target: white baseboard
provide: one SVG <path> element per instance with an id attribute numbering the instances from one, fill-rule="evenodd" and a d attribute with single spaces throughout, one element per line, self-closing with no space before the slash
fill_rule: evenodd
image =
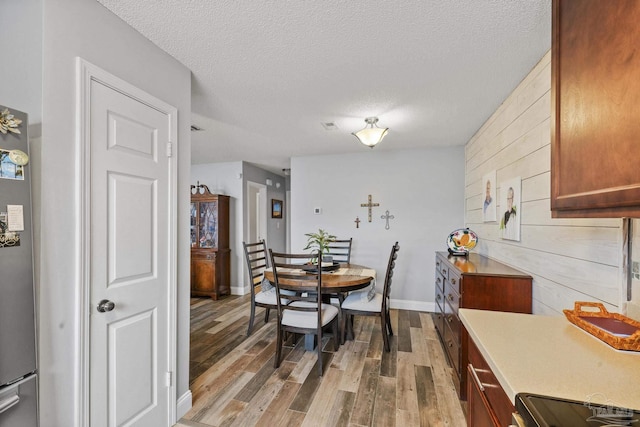
<path id="1" fill-rule="evenodd" d="M 243 286 L 232 286 L 231 285 L 230 290 L 231 295 L 240 295 L 240 296 L 248 294 L 251 290 L 247 287 Z"/>
<path id="2" fill-rule="evenodd" d="M 418 301 L 404 300 L 391 299 L 390 304 L 390 308 L 395 309 L 400 309 L 413 311 L 430 312 L 435 312 L 435 303 L 431 302 Z"/>
<path id="3" fill-rule="evenodd" d="M 181 418 L 191 409 L 192 405 L 192 394 L 190 390 L 186 390 L 188 391 L 178 398 L 176 411 L 177 421 Z"/>

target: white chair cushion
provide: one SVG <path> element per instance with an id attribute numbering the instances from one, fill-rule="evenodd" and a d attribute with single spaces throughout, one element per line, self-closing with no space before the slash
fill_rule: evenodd
<path id="1" fill-rule="evenodd" d="M 382 308 L 382 301 L 383 296 L 379 293 L 375 293 L 374 297 L 370 301 L 366 295 L 360 295 L 365 292 L 352 292 L 347 296 L 342 304 L 342 308 L 345 309 L 362 311 L 375 312 L 381 312 Z"/>
<path id="2" fill-rule="evenodd" d="M 304 312 L 285 309 L 283 311 L 282 324 L 285 325 L 304 328 L 317 328 L 317 312 Z M 322 326 L 326 325 L 338 315 L 338 308 L 329 304 L 322 304 Z M 291 304 L 292 306 L 305 307 L 313 307 L 317 304 L 303 301 L 298 301 Z"/>
<path id="3" fill-rule="evenodd" d="M 274 305 L 278 304 L 277 303 L 276 298 L 276 288 L 272 288 L 267 291 L 263 291 L 256 293 L 255 297 L 255 301 L 259 303 Z M 280 295 L 295 295 L 295 291 L 282 290 Z M 281 304 L 288 304 L 289 300 L 282 298 Z"/>

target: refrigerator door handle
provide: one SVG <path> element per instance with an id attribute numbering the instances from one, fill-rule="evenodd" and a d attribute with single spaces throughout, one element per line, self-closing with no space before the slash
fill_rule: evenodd
<path id="1" fill-rule="evenodd" d="M 15 394 L 16 395 L 11 396 L 4 400 L 0 401 L 0 414 L 8 410 L 14 406 L 19 403 L 20 399 L 19 395 Z"/>

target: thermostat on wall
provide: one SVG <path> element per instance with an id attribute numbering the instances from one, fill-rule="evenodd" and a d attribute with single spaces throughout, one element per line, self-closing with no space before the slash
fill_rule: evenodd
<path id="1" fill-rule="evenodd" d="M 322 208 L 318 207 L 315 207 L 314 210 L 314 214 L 316 214 L 317 215 L 322 213 Z"/>

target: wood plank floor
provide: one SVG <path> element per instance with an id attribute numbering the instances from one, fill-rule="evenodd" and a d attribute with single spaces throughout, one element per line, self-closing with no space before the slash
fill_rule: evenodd
<path id="1" fill-rule="evenodd" d="M 193 408 L 178 422 L 177 427 L 258 426 L 444 426 L 462 427 L 466 425 L 464 410 L 457 398 L 445 357 L 432 323 L 430 314 L 403 310 L 391 310 L 392 324 L 391 353 L 384 352 L 380 325 L 377 318 L 357 316 L 354 325 L 355 340 L 347 342 L 335 353 L 331 335 L 323 337 L 324 376 L 317 377 L 317 351 L 304 351 L 304 338 L 283 348 L 283 362 L 278 369 L 274 369 L 275 339 L 275 315 L 272 311 L 268 324 L 264 324 L 264 309 L 257 309 L 253 335 L 246 337 L 249 312 L 249 296 L 231 296 L 218 301 L 205 298 L 192 298 L 191 303 L 191 325 L 190 386 L 193 396 Z"/>

